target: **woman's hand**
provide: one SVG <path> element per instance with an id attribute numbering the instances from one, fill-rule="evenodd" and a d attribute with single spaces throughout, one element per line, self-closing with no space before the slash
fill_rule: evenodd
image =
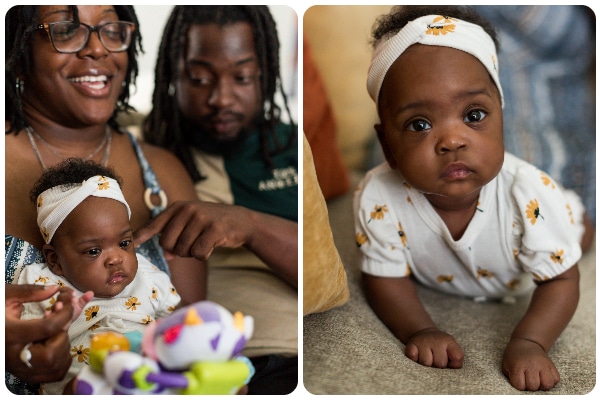
<path id="1" fill-rule="evenodd" d="M 61 380 L 67 372 L 71 364 L 70 346 L 66 329 L 73 316 L 73 306 L 74 292 L 69 288 L 53 286 L 5 284 L 5 354 L 6 370 L 27 383 L 36 384 Z M 34 320 L 21 320 L 20 315 L 24 303 L 45 300 L 58 292 L 60 292 L 51 312 L 43 318 Z M 20 355 L 25 346 L 30 343 L 28 350 L 31 354 L 29 362 L 31 367 L 21 360 Z"/>

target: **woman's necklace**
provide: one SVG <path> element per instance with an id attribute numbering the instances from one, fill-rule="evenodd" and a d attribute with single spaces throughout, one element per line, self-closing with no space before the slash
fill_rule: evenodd
<path id="1" fill-rule="evenodd" d="M 43 161 L 35 140 L 36 137 L 41 142 L 59 159 L 63 159 L 66 157 L 62 154 L 42 138 L 32 127 L 29 126 L 24 129 L 26 129 L 32 148 L 43 169 L 46 171 L 47 167 Z M 85 160 L 89 160 L 93 157 L 106 145 L 105 151 L 100 163 L 104 166 L 106 166 L 109 158 L 112 138 L 112 135 L 110 129 L 107 124 L 105 137 L 98 147 L 91 153 L 85 157 Z"/>

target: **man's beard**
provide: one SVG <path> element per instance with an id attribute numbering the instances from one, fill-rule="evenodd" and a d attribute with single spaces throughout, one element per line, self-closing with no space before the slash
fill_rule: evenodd
<path id="1" fill-rule="evenodd" d="M 230 139 L 220 139 L 216 138 L 208 132 L 203 130 L 195 124 L 185 121 L 183 127 L 186 138 L 186 144 L 196 147 L 199 150 L 208 154 L 226 156 L 237 153 L 242 149 L 244 144 L 254 129 L 243 128 L 236 136 Z"/>

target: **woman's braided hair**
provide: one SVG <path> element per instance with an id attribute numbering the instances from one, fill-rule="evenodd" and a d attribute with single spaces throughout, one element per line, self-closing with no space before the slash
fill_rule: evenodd
<path id="1" fill-rule="evenodd" d="M 34 60 L 34 55 L 32 51 L 33 36 L 37 30 L 35 26 L 39 23 L 38 6 L 32 5 L 20 5 L 12 7 L 6 14 L 5 19 L 5 118 L 9 123 L 9 128 L 6 133 L 18 132 L 28 126 L 22 107 L 20 92 L 17 83 L 21 84 L 23 77 L 27 77 L 31 70 Z M 128 67 L 124 86 L 113 114 L 108 122 L 110 126 L 118 131 L 116 117 L 119 112 L 127 112 L 134 109 L 129 104 L 130 84 L 134 84 L 138 74 L 137 54 L 143 51 L 138 19 L 132 5 L 115 5 L 114 7 L 120 20 L 135 23 L 136 29 L 133 33 L 132 42 L 127 51 L 128 57 Z M 71 10 L 74 21 L 79 22 L 77 6 L 68 6 Z"/>
<path id="2" fill-rule="evenodd" d="M 148 142 L 169 149 L 179 157 L 196 183 L 204 178 L 194 163 L 190 145 L 191 141 L 185 136 L 195 134 L 184 130 L 181 117 L 174 96 L 169 92 L 177 77 L 177 65 L 184 51 L 184 38 L 191 25 L 217 24 L 223 26 L 238 22 L 248 22 L 253 30 L 253 36 L 261 74 L 260 90 L 263 103 L 262 112 L 258 117 L 258 127 L 261 137 L 263 156 L 267 165 L 271 165 L 270 157 L 296 144 L 297 128 L 293 122 L 286 95 L 283 91 L 280 73 L 279 50 L 279 41 L 275 22 L 267 6 L 250 5 L 244 6 L 222 6 L 175 6 L 166 25 L 163 35 L 156 65 L 152 110 L 144 121 L 143 137 Z M 280 120 L 281 108 L 274 102 L 277 91 L 282 95 L 285 109 L 289 117 L 293 133 L 286 144 L 280 143 L 275 132 L 275 127 Z M 268 151 L 269 138 L 277 145 L 275 151 Z"/>

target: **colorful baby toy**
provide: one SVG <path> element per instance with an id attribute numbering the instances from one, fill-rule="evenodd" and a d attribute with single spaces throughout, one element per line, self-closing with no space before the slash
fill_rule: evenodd
<path id="1" fill-rule="evenodd" d="M 77 377 L 75 394 L 181 394 L 200 395 L 235 394 L 253 377 L 254 369 L 250 361 L 239 354 L 253 333 L 253 318 L 238 312 L 232 314 L 222 306 L 209 301 L 202 301 L 178 310 L 172 314 L 149 325 L 141 338 L 141 352 L 131 350 L 136 347 L 135 336 L 129 337 L 116 333 L 107 332 L 94 335 L 92 339 L 90 361 Z"/>

